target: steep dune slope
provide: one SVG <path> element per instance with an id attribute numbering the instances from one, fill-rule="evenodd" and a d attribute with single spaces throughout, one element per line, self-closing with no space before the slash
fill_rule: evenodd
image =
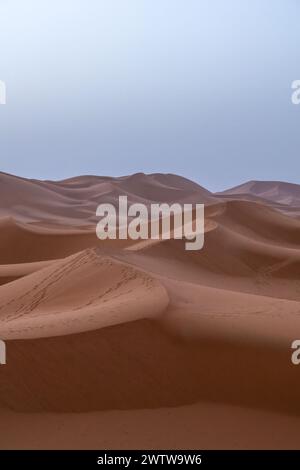
<path id="1" fill-rule="evenodd" d="M 251 183 L 232 192 L 215 196 L 197 184 L 176 175 L 138 174 L 119 178 L 83 176 L 57 182 L 30 180 L 0 174 L 0 188 L 4 194 L 0 207 L 0 338 L 7 341 L 7 364 L 0 369 L 0 428 L 11 419 L 23 425 L 28 419 L 39 424 L 40 431 L 26 446 L 43 446 L 52 441 L 47 434 L 53 423 L 67 430 L 56 445 L 63 448 L 76 441 L 72 423 L 77 421 L 88 437 L 82 441 L 86 448 L 94 441 L 87 423 L 105 423 L 105 416 L 115 413 L 121 421 L 125 415 L 130 428 L 138 419 L 160 420 L 167 413 L 175 422 L 173 447 L 180 447 L 183 429 L 190 429 L 192 404 L 202 431 L 195 425 L 195 447 L 217 447 L 221 441 L 227 448 L 256 442 L 258 436 L 249 431 L 249 419 L 257 417 L 261 442 L 275 443 L 265 436 L 266 423 L 284 423 L 284 433 L 276 428 L 276 440 L 287 448 L 300 417 L 300 374 L 291 361 L 291 343 L 300 333 L 300 220 L 277 211 L 297 211 L 297 188 L 271 182 L 265 185 Z M 116 204 L 120 194 L 128 196 L 129 202 L 205 202 L 205 243 L 202 251 L 185 251 L 185 240 L 99 241 L 95 233 L 95 208 L 101 201 Z M 130 443 L 117 428 L 115 441 L 111 435 L 105 441 L 106 448 L 111 448 L 114 442 Z M 135 434 L 147 449 L 151 442 L 144 427 L 137 427 Z M 230 433 L 215 438 L 225 415 Z M 155 426 L 156 446 L 162 448 L 166 441 Z M 14 447 L 21 440 L 10 436 L 5 441 L 6 446 Z M 96 430 L 106 437 L 104 425 Z"/>
<path id="2" fill-rule="evenodd" d="M 44 337 L 63 335 L 101 328 L 106 326 L 154 316 L 161 312 L 168 304 L 168 297 L 164 288 L 156 281 L 147 274 L 103 256 L 94 248 L 53 263 L 49 266 L 19 280 L 0 287 L 0 327 L 2 339 Z"/>
<path id="3" fill-rule="evenodd" d="M 140 243 L 141 248 L 138 252 L 134 246 L 122 252 L 122 258 L 129 262 L 140 264 L 150 271 L 179 280 L 185 280 L 229 289 L 279 297 L 295 299 L 299 299 L 300 241 L 300 222 L 296 219 L 288 217 L 271 208 L 260 204 L 241 201 L 229 201 L 229 202 L 208 207 L 205 212 L 207 218 L 204 248 L 199 251 L 186 252 L 184 240 L 168 240 L 158 243 Z"/>

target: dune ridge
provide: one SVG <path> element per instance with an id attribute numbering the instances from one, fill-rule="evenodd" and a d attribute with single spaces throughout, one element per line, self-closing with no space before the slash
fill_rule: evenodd
<path id="1" fill-rule="evenodd" d="M 291 362 L 291 343 L 300 333 L 300 221 L 298 216 L 300 186 L 277 182 L 251 182 L 221 193 L 214 194 L 197 184 L 179 176 L 168 174 L 137 174 L 121 177 L 81 176 L 59 181 L 30 180 L 0 173 L 0 295 L 0 338 L 7 341 L 7 365 L 0 368 L 0 427 L 10 420 L 22 426 L 31 421 L 40 431 L 26 444 L 27 448 L 55 445 L 63 449 L 74 444 L 73 422 L 77 419 L 81 430 L 90 422 L 104 423 L 108 414 L 121 422 L 126 417 L 131 434 L 124 436 L 115 423 L 117 434 L 104 443 L 109 449 L 117 442 L 128 448 L 135 442 L 143 442 L 144 448 L 171 446 L 189 448 L 184 433 L 178 430 L 182 422 L 187 429 L 191 423 L 196 438 L 189 437 L 191 446 L 237 448 L 246 442 L 250 446 L 258 440 L 247 425 L 255 415 L 261 443 L 289 448 L 292 434 L 300 423 L 300 373 Z M 185 240 L 118 240 L 98 241 L 95 232 L 95 208 L 102 202 L 116 203 L 119 196 L 126 194 L 130 202 L 183 202 L 205 203 L 205 246 L 199 253 L 185 251 Z M 175 421 L 174 440 L 165 438 L 156 425 L 167 413 Z M 231 438 L 223 434 L 214 440 L 214 432 L 205 433 L 206 427 L 218 429 L 226 415 Z M 49 437 L 49 430 L 63 419 L 65 432 L 58 442 Z M 144 426 L 134 429 L 132 423 L 140 422 L 142 416 L 147 416 L 154 439 L 150 439 Z M 20 435 L 14 438 L 11 434 L 0 445 L 12 448 L 20 445 Z M 272 440 L 272 423 L 284 423 L 284 431 L 276 430 L 276 441 Z M 96 440 L 87 432 L 82 444 L 88 448 Z M 197 421 L 191 420 L 191 408 L 197 415 Z M 99 425 L 99 430 L 102 440 L 106 430 Z"/>

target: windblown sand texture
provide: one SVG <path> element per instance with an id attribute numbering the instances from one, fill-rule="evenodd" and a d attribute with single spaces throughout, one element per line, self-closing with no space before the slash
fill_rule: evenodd
<path id="1" fill-rule="evenodd" d="M 156 448 L 300 448 L 300 368 L 291 364 L 291 342 L 300 336 L 300 186 L 277 182 L 251 182 L 215 195 L 186 178 L 168 174 L 137 174 L 119 178 L 83 176 L 61 181 L 36 181 L 0 173 L 0 338 L 7 343 L 7 364 L 0 367 L 0 449 L 77 448 L 111 449 Z M 154 202 L 205 203 L 205 245 L 201 251 L 185 251 L 185 240 L 145 241 L 117 240 L 99 241 L 96 237 L 96 207 L 103 202 L 117 203 L 119 195 L 127 195 L 129 203 L 140 202 L 149 205 Z"/>

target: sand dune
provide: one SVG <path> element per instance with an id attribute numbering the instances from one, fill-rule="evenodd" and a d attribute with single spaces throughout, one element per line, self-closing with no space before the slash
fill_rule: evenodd
<path id="1" fill-rule="evenodd" d="M 28 263 L 51 260 L 62 258 L 87 248 L 101 245 L 103 247 L 115 246 L 124 248 L 131 245 L 133 241 L 127 240 L 107 240 L 99 242 L 95 233 L 95 226 L 89 230 L 80 230 L 72 228 L 57 228 L 43 227 L 14 221 L 14 219 L 6 217 L 0 220 L 0 242 L 1 246 L 0 259 L 1 264 L 9 264 Z"/>
<path id="2" fill-rule="evenodd" d="M 102 412 L 74 413 L 70 414 L 48 413 L 46 427 L 43 413 L 19 413 L 3 410 L 1 414 L 0 426 L 1 444 L 5 449 L 26 449 L 30 448 L 41 449 L 72 449 L 77 450 L 81 448 L 92 449 L 193 449 L 199 449 L 199 441 L 204 449 L 227 449 L 233 446 L 237 449 L 296 449 L 299 444 L 299 418 L 286 415 L 242 407 L 204 402 L 190 406 L 142 410 L 118 410 Z"/>
<path id="3" fill-rule="evenodd" d="M 142 318 L 153 317 L 165 309 L 169 300 L 165 290 L 160 283 L 146 274 L 131 267 L 120 263 L 108 257 L 101 256 L 96 250 L 90 249 L 56 262 L 24 278 L 0 287 L 0 326 L 2 339 L 58 336 L 101 328 L 116 324 L 120 324 Z"/>
<path id="4" fill-rule="evenodd" d="M 0 174 L 1 201 L 0 212 L 0 338 L 7 340 L 7 364 L 0 367 L 0 429 L 11 421 L 18 426 L 18 434 L 8 433 L 0 443 L 1 448 L 77 447 L 79 435 L 82 448 L 96 446 L 94 432 L 98 432 L 103 447 L 186 448 L 296 447 L 298 442 L 292 437 L 300 422 L 300 372 L 291 362 L 291 342 L 300 335 L 300 221 L 297 215 L 300 187 L 286 183 L 254 182 L 214 195 L 197 184 L 176 175 L 138 174 L 118 178 L 91 176 L 80 176 L 61 181 L 38 181 Z M 99 241 L 95 234 L 95 209 L 100 202 L 116 203 L 118 196 L 126 194 L 131 202 L 202 202 L 206 203 L 205 246 L 199 253 L 185 251 L 185 240 L 128 241 L 124 240 Z M 31 436 L 22 438 L 22 429 L 29 424 L 36 430 Z M 173 423 L 172 428 L 163 426 L 166 419 Z M 60 428 L 57 438 L 53 436 L 53 430 Z M 147 419 L 149 429 L 140 423 Z M 165 437 L 163 429 L 168 429 L 169 437 Z"/>
<path id="5" fill-rule="evenodd" d="M 110 177 L 83 176 L 55 182 L 47 181 L 29 180 L 0 172 L 1 197 L 0 206 L 0 219 L 7 216 L 12 217 L 17 221 L 51 227 L 94 227 L 96 220 L 95 214 L 97 206 L 101 203 L 116 203 L 120 195 L 127 195 L 129 203 L 140 202 L 148 203 L 156 201 L 165 202 L 180 201 L 209 203 L 217 200 L 210 192 L 197 184 L 177 175 L 162 175 L 158 174 L 148 175 L 141 173 L 134 175 L 114 178 Z"/>
<path id="6" fill-rule="evenodd" d="M 0 285 L 8 283 L 32 273 L 42 269 L 43 268 L 50 265 L 52 261 L 39 261 L 41 262 L 24 263 L 16 264 L 0 265 Z"/>
<path id="7" fill-rule="evenodd" d="M 250 181 L 235 187 L 215 194 L 216 197 L 227 199 L 247 200 L 249 201 L 260 202 L 266 205 L 270 205 L 282 212 L 295 217 L 300 217 L 300 185 L 276 181 Z"/>
<path id="8" fill-rule="evenodd" d="M 223 192 L 217 194 L 232 195 L 239 195 L 249 194 L 268 200 L 282 204 L 293 205 L 300 206 L 300 186 L 296 184 L 289 183 L 276 181 L 250 181 L 248 182 L 233 188 L 226 190 Z"/>

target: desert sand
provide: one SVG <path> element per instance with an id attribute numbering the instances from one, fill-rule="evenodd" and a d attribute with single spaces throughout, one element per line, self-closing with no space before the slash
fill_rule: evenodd
<path id="1" fill-rule="evenodd" d="M 300 186 L 277 182 L 251 182 L 215 195 L 190 180 L 171 174 L 138 174 L 116 178 L 91 176 L 82 176 L 61 181 L 36 181 L 0 173 L 0 338 L 7 343 L 7 364 L 0 367 L 0 449 L 66 449 L 70 448 L 127 449 L 202 449 L 299 448 L 300 404 L 300 368 L 291 363 L 291 342 L 300 337 Z M 129 202 L 182 202 L 205 203 L 205 245 L 201 251 L 185 251 L 184 240 L 134 241 L 126 240 L 99 241 L 96 236 L 96 207 L 103 202 L 116 203 L 118 195 L 127 195 Z"/>

